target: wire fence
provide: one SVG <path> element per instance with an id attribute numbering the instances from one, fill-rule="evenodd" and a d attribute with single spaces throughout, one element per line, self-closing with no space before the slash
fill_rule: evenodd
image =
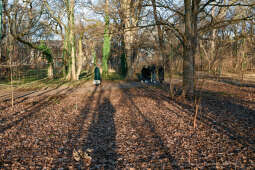
<path id="1" fill-rule="evenodd" d="M 42 79 L 46 78 L 47 76 L 47 65 L 45 64 L 43 65 L 0 65 L 0 84 L 3 86 L 7 86 L 11 85 L 11 83 L 15 86 L 28 83 Z"/>

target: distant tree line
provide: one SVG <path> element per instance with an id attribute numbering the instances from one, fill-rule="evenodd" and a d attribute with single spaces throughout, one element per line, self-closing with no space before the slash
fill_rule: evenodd
<path id="1" fill-rule="evenodd" d="M 56 56 L 48 42 L 56 39 L 61 42 L 62 64 L 62 77 L 67 80 L 78 80 L 81 73 L 84 69 L 92 71 L 93 63 L 97 62 L 102 64 L 103 74 L 108 75 L 109 65 L 128 79 L 134 79 L 137 72 L 141 71 L 141 65 L 152 63 L 163 67 L 170 80 L 175 72 L 181 72 L 183 79 L 183 94 L 194 94 L 195 71 L 206 71 L 212 74 L 217 74 L 223 71 L 243 73 L 254 68 L 255 63 L 254 54 L 254 40 L 255 4 L 253 0 L 185 0 L 181 1 L 163 0 L 106 0 L 102 1 L 78 0 L 28 0 L 24 1 L 12 0 L 1 0 L 0 5 L 1 25 L 0 29 L 1 45 L 1 61 L 10 62 L 10 58 L 19 58 L 14 49 L 24 46 L 38 51 L 48 66 L 48 78 L 54 78 L 54 64 Z M 31 55 L 23 54 L 29 57 Z"/>

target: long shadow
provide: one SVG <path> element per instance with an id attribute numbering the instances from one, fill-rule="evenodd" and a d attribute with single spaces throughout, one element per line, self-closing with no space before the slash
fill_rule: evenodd
<path id="1" fill-rule="evenodd" d="M 115 169 L 117 159 L 116 146 L 116 133 L 114 119 L 114 114 L 116 111 L 109 98 L 104 97 L 102 103 L 101 103 L 97 106 L 97 110 L 93 115 L 93 117 L 92 122 L 88 131 L 88 135 L 86 141 L 86 142 L 83 146 L 83 150 L 92 149 L 91 155 L 92 159 L 92 163 L 90 167 L 90 168 L 94 168 L 96 167 L 100 169 Z"/>
<path id="2" fill-rule="evenodd" d="M 222 132 L 223 129 L 226 135 L 228 135 L 230 139 L 235 140 L 247 147 L 249 146 L 253 148 L 255 151 L 255 136 L 248 136 L 250 135 L 244 133 L 240 133 L 239 130 L 248 130 L 245 128 L 249 128 L 254 129 L 255 127 L 255 110 L 250 109 L 240 104 L 235 103 L 233 98 L 229 97 L 225 97 L 221 99 L 221 98 L 217 97 L 217 93 L 210 91 L 202 91 L 202 103 L 201 101 L 202 108 L 207 108 L 203 110 L 202 109 L 202 113 L 199 118 L 200 120 L 206 122 L 208 125 L 208 121 L 218 132 Z M 206 114 L 210 113 L 214 115 L 214 117 L 223 117 L 228 118 L 228 116 L 231 116 L 233 120 L 229 122 L 230 118 L 226 123 L 226 121 L 222 122 L 223 121 L 213 119 Z M 186 104 L 186 106 L 181 103 L 178 104 L 184 107 L 188 108 Z M 236 126 L 233 126 L 232 123 L 236 123 Z"/>
<path id="3" fill-rule="evenodd" d="M 255 150 L 255 140 L 254 136 L 252 137 L 247 134 L 238 132 L 240 129 L 247 130 L 246 128 L 255 129 L 255 110 L 250 109 L 240 104 L 234 103 L 234 98 L 230 97 L 220 97 L 218 93 L 210 91 L 205 91 L 205 90 L 201 92 L 202 101 L 201 99 L 201 109 L 202 107 L 201 114 L 196 118 L 200 121 L 210 126 L 218 132 L 220 133 L 224 132 L 231 140 L 234 140 L 247 147 L 249 146 Z M 173 101 L 183 108 L 188 110 L 187 114 L 193 118 L 194 108 L 187 104 L 178 100 Z M 167 101 L 167 97 L 163 95 L 163 94 L 159 96 L 156 91 L 150 88 L 145 89 L 150 92 L 153 99 L 159 98 L 159 99 Z M 230 115 L 233 119 L 233 121 L 225 121 L 223 122 L 215 118 L 219 117 L 228 118 Z M 233 126 L 232 123 L 237 123 L 238 121 L 238 126 Z M 214 118 L 213 118 L 206 113 L 212 114 Z M 151 96 L 146 96 L 149 97 Z"/>
<path id="4" fill-rule="evenodd" d="M 41 91 L 41 93 L 40 91 L 36 91 L 28 92 L 28 93 L 17 96 L 14 96 L 14 102 L 15 102 L 14 105 L 21 103 L 27 100 L 28 98 L 29 100 L 30 95 L 35 93 L 38 92 L 40 92 L 40 93 L 36 96 L 39 97 L 46 94 L 59 88 L 59 86 L 57 87 L 49 90 Z M 1 107 L 0 109 L 3 110 L 7 108 L 11 107 L 11 104 L 10 104 L 5 107 Z M 9 98 L 5 100 L 2 102 L 6 102 L 11 100 L 11 98 Z M 22 100 L 18 101 L 15 100 L 19 99 L 22 98 L 23 98 Z M 63 90 L 68 89 L 68 87 L 62 90 L 60 91 L 65 91 Z"/>
<path id="5" fill-rule="evenodd" d="M 6 93 L 6 94 L 0 96 L 0 101 L 4 100 L 5 99 L 1 99 L 3 98 L 7 96 L 8 96 L 12 95 L 10 93 Z M 14 94 L 15 96 L 17 92 L 14 92 Z"/>
<path id="6" fill-rule="evenodd" d="M 164 143 L 163 139 L 161 137 L 157 131 L 153 122 L 146 117 L 135 103 L 133 100 L 134 97 L 136 97 L 136 95 L 133 95 L 130 91 L 129 89 L 122 89 L 123 95 L 124 93 L 126 97 L 125 98 L 123 101 L 124 102 L 128 99 L 132 106 L 133 106 L 133 110 L 130 110 L 130 117 L 132 118 L 131 123 L 134 129 L 136 129 L 136 131 L 140 137 L 139 140 L 140 140 L 148 146 L 152 144 L 150 143 L 148 143 L 145 136 L 144 135 L 143 131 L 141 129 L 137 129 L 137 124 L 139 123 L 135 120 L 139 120 L 137 118 L 137 116 L 141 116 L 145 122 L 144 127 L 148 129 L 150 132 L 152 136 L 152 141 L 153 139 L 159 151 L 163 151 L 163 154 L 160 155 L 161 160 L 162 158 L 166 158 L 168 161 L 169 162 L 158 163 L 160 164 L 156 163 L 155 167 L 158 168 L 164 168 L 177 169 L 181 169 L 177 160 L 171 155 L 170 150 Z M 144 161 L 149 162 L 153 160 L 153 157 L 148 155 L 147 158 L 147 160 L 141 159 L 143 160 L 137 160 L 137 162 L 142 161 Z M 185 167 L 190 167 L 190 165 L 189 164 L 185 162 Z M 134 114 L 137 113 L 138 113 L 138 115 Z"/>
<path id="7" fill-rule="evenodd" d="M 17 116 L 22 112 L 23 113 L 28 113 L 27 115 L 31 112 L 33 112 L 33 107 L 36 110 L 38 110 L 38 106 L 42 103 L 47 100 L 49 100 L 49 105 L 51 101 L 51 103 L 54 103 L 54 101 L 58 101 L 58 102 L 64 98 L 66 96 L 74 91 L 74 88 L 69 89 L 65 94 L 66 95 L 60 95 L 60 93 L 63 93 L 67 88 L 63 89 L 62 89 L 52 96 L 46 96 L 41 99 L 38 101 L 33 101 L 31 106 L 27 107 L 20 111 L 18 111 L 14 113 L 13 114 L 8 116 L 8 118 L 2 118 L 0 119 L 0 123 L 3 123 L 8 120 L 6 119 L 11 119 L 12 116 L 13 118 Z M 29 98 L 25 98 L 21 101 L 14 104 L 18 104 L 24 101 Z M 49 91 L 44 92 L 42 93 L 46 94 L 51 91 L 53 91 L 51 90 Z M 44 103 L 44 105 L 48 104 L 46 103 L 48 102 Z M 39 96 L 38 94 L 37 98 Z M 9 105 L 8 107 L 10 107 Z"/>
<path id="8" fill-rule="evenodd" d="M 24 97 L 25 98 L 21 101 L 23 101 L 27 99 L 29 98 L 25 96 L 28 96 L 37 92 L 38 91 L 31 91 L 33 92 L 24 93 L 26 94 L 22 93 L 22 95 L 14 96 L 14 101 L 16 101 L 16 100 Z M 11 101 L 11 97 L 8 98 L 1 101 L 2 102 L 6 102 Z M 11 107 L 11 104 L 9 104 L 9 105 L 5 107 L 1 107 L 0 109 L 3 110 L 9 107 Z M 14 103 L 14 104 L 18 104 L 16 103 L 18 102 Z"/>
<path id="9" fill-rule="evenodd" d="M 35 93 L 38 92 L 43 91 L 41 90 L 36 90 L 34 91 L 30 91 L 26 93 L 22 93 L 20 96 L 19 94 L 16 96 L 14 96 L 14 100 L 16 100 L 20 98 L 27 97 L 24 99 L 27 99 L 30 95 Z M 58 85 L 54 88 L 49 90 L 45 90 L 45 91 L 40 93 L 39 95 L 38 93 L 38 96 L 42 96 L 42 95 L 47 93 L 51 91 L 53 91 L 57 89 L 65 83 L 62 83 Z M 6 102 L 11 100 L 11 97 L 9 97 L 9 98 L 1 100 L 0 101 L 2 100 L 2 102 Z M 4 97 L 5 96 L 10 96 L 11 94 L 11 93 L 9 94 L 5 94 L 7 95 L 0 96 L 0 98 Z M 15 91 L 14 95 L 16 93 Z"/>
<path id="10" fill-rule="evenodd" d="M 24 93 L 26 94 L 23 93 L 22 95 L 14 96 L 14 100 L 15 100 L 28 96 L 37 92 L 39 91 L 31 91 L 33 92 Z M 11 96 L 10 98 L 3 100 L 3 102 L 10 101 L 11 100 Z"/>
<path id="11" fill-rule="evenodd" d="M 250 87 L 255 88 L 255 83 L 241 82 L 238 80 L 232 79 L 234 78 L 220 77 L 216 77 L 218 78 L 212 77 L 208 77 L 206 78 L 214 80 L 216 81 L 225 83 L 236 86 L 241 87 Z"/>
<path id="12" fill-rule="evenodd" d="M 0 133 L 2 133 L 16 125 L 20 122 L 21 122 L 26 119 L 30 118 L 34 115 L 38 113 L 44 106 L 47 106 L 54 103 L 57 100 L 62 100 L 64 97 L 64 95 L 56 95 L 54 96 L 47 96 L 42 99 L 38 102 L 34 103 L 31 106 L 27 108 L 23 111 L 24 115 L 23 115 L 17 120 L 15 120 L 11 122 L 6 125 L 0 126 Z M 6 119 L 1 119 L 1 123 L 3 123 L 8 120 Z M 15 112 L 17 113 L 13 114 L 13 117 L 17 116 L 20 112 Z"/>
<path id="13" fill-rule="evenodd" d="M 60 157 L 66 157 L 69 159 L 64 161 L 67 166 L 68 164 L 71 165 L 73 164 L 73 158 L 72 156 L 74 149 L 78 150 L 80 145 L 78 142 L 81 137 L 83 133 L 83 128 L 86 120 L 90 112 L 93 112 L 91 102 L 96 99 L 94 97 L 99 87 L 96 86 L 89 97 L 86 100 L 85 98 L 86 103 L 84 107 L 76 118 L 73 123 L 72 129 L 70 131 L 67 135 L 67 140 L 68 140 L 64 146 L 64 147 L 59 156 Z M 54 168 L 64 167 L 63 166 L 63 162 L 59 162 L 56 157 L 56 159 L 52 162 L 54 162 Z M 76 169 L 81 169 L 80 164 L 76 164 L 74 165 Z M 101 94 L 100 92 L 99 97 L 100 99 Z"/>

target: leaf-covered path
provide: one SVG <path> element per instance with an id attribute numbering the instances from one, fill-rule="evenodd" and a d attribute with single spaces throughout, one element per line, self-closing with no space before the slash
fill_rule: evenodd
<path id="1" fill-rule="evenodd" d="M 64 88 L 48 95 L 46 91 L 28 98 L 18 98 L 14 110 L 9 107 L 4 108 L 0 115 L 0 168 L 15 169 L 30 168 L 49 169 L 53 168 L 86 169 L 126 169 L 133 168 L 140 169 L 151 168 L 166 169 L 215 168 L 238 168 L 254 169 L 255 165 L 255 145 L 251 142 L 246 142 L 226 132 L 226 128 L 218 124 L 210 125 L 205 121 L 199 121 L 197 130 L 193 129 L 192 111 L 170 100 L 165 92 L 157 88 L 142 86 L 138 84 L 110 84 L 97 87 L 68 89 Z M 250 140 L 254 140 L 254 125 L 247 120 L 246 124 L 250 129 L 242 137 L 250 136 Z"/>

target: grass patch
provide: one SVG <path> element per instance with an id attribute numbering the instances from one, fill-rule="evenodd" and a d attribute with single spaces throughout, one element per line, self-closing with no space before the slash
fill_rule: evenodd
<path id="1" fill-rule="evenodd" d="M 17 73 L 13 75 L 13 79 L 12 83 L 14 86 L 21 85 L 34 82 L 34 81 L 38 81 L 47 78 L 47 69 L 42 69 L 38 70 L 34 69 L 31 69 L 24 72 L 22 72 L 19 76 Z M 9 77 L 4 78 L 6 79 L 1 79 L 0 82 L 0 84 L 9 85 L 11 85 L 11 78 Z"/>
<path id="2" fill-rule="evenodd" d="M 105 80 L 112 80 L 110 81 L 119 80 L 123 80 L 126 78 L 124 76 L 118 73 L 114 72 L 115 73 L 108 73 L 108 75 L 102 75 L 102 79 Z"/>

